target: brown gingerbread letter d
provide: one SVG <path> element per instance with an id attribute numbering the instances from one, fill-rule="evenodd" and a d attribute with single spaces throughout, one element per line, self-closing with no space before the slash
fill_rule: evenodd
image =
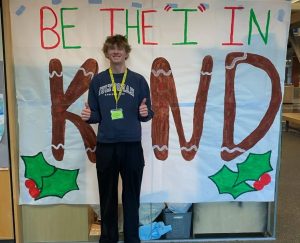
<path id="1" fill-rule="evenodd" d="M 279 109 L 282 97 L 279 74 L 270 60 L 265 57 L 256 54 L 237 52 L 232 52 L 227 55 L 225 64 L 226 72 L 225 97 L 224 104 L 224 117 L 223 140 L 221 156 L 224 161 L 229 161 L 235 158 L 251 148 L 259 141 L 263 138 L 271 126 Z M 265 71 L 270 78 L 272 86 L 271 97 L 267 111 L 258 125 L 247 137 L 238 144 L 234 144 L 234 126 L 236 111 L 236 106 L 234 88 L 234 83 L 236 68 L 240 63 L 246 63 L 252 65 Z"/>

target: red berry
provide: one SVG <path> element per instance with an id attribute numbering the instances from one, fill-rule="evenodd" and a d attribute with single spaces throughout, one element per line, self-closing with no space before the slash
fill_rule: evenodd
<path id="1" fill-rule="evenodd" d="M 271 176 L 267 173 L 263 174 L 260 178 L 260 182 L 264 184 L 264 185 L 268 185 L 271 181 Z"/>
<path id="2" fill-rule="evenodd" d="M 34 180 L 30 179 L 27 179 L 25 182 L 25 186 L 30 189 L 31 188 L 36 188 L 36 184 Z"/>
<path id="3" fill-rule="evenodd" d="M 40 194 L 40 190 L 38 188 L 34 187 L 35 188 L 30 188 L 29 190 L 29 194 L 30 194 L 32 198 L 37 198 L 39 195 Z"/>
<path id="4" fill-rule="evenodd" d="M 258 191 L 262 190 L 264 186 L 260 181 L 255 181 L 253 185 L 254 188 Z"/>

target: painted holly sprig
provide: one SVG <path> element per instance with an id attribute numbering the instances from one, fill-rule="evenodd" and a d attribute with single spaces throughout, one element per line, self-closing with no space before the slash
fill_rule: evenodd
<path id="1" fill-rule="evenodd" d="M 24 162 L 25 166 L 25 178 L 27 178 L 25 181 L 25 185 L 28 189 L 30 196 L 36 200 L 47 197 L 52 196 L 62 198 L 69 192 L 75 190 L 79 190 L 77 183 L 77 178 L 79 171 L 79 169 L 72 170 L 62 169 L 49 164 L 45 159 L 41 152 L 33 156 L 20 156 Z"/>
<path id="2" fill-rule="evenodd" d="M 250 153 L 244 162 L 237 164 L 237 172 L 230 169 L 225 165 L 216 173 L 209 177 L 216 185 L 220 194 L 229 194 L 235 199 L 241 195 L 248 192 L 257 191 L 261 190 L 267 185 L 271 183 L 271 176 L 267 173 L 273 170 L 273 169 L 270 163 L 271 151 L 261 154 L 256 154 Z M 248 183 L 252 181 L 253 182 L 252 186 Z"/>

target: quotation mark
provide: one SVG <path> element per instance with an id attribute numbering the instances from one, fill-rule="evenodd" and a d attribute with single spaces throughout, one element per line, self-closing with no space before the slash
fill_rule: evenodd
<path id="1" fill-rule="evenodd" d="M 164 8 L 165 11 L 168 11 L 172 9 L 177 8 L 177 4 L 175 3 L 168 3 Z"/>
<path id="2" fill-rule="evenodd" d="M 198 7 L 198 9 L 202 12 L 206 11 L 209 7 L 209 5 L 205 3 L 200 3 Z"/>
<path id="3" fill-rule="evenodd" d="M 164 10 L 168 11 L 173 8 L 172 7 L 172 6 L 169 5 L 169 4 L 167 4 L 164 9 Z"/>

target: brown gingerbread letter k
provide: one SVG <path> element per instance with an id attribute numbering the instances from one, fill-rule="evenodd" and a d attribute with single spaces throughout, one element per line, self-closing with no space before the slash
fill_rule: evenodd
<path id="1" fill-rule="evenodd" d="M 71 121 L 78 129 L 82 137 L 88 158 L 91 162 L 95 163 L 96 159 L 95 157 L 96 137 L 95 133 L 91 126 L 82 120 L 81 117 L 71 112 L 67 111 L 71 104 L 75 102 L 78 98 L 88 90 L 89 84 L 95 73 L 98 73 L 98 64 L 96 60 L 92 59 L 86 60 L 79 69 L 64 94 L 63 87 L 63 76 L 61 63 L 59 59 L 50 59 L 49 65 L 51 101 L 52 105 L 51 107 L 52 119 L 52 153 L 55 159 L 59 161 L 63 160 L 64 154 L 65 130 L 66 120 Z"/>

